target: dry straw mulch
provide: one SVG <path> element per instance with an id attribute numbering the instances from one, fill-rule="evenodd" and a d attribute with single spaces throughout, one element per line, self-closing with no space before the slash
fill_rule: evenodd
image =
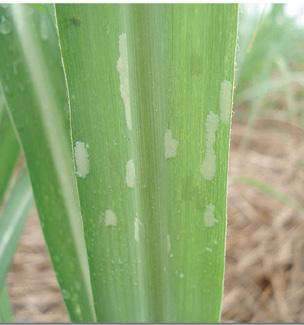
<path id="1" fill-rule="evenodd" d="M 245 132 L 245 127 L 234 123 L 230 160 L 229 207 L 225 287 L 222 321 L 241 322 L 304 322 L 304 290 L 303 286 L 304 276 L 304 213 L 300 206 L 295 207 L 291 205 L 283 204 L 276 198 L 264 193 L 258 188 L 238 182 L 236 178 L 240 176 L 246 176 L 261 180 L 272 186 L 277 191 L 292 198 L 304 206 L 304 131 L 284 122 L 265 120 L 259 122 L 253 131 L 249 145 L 246 152 L 240 152 L 239 146 Z M 14 308 L 15 320 L 21 322 L 67 322 L 67 317 L 46 250 L 36 216 L 32 215 L 26 227 L 8 279 L 9 289 Z"/>

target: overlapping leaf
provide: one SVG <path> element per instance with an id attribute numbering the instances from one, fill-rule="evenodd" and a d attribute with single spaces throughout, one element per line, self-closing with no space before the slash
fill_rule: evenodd
<path id="1" fill-rule="evenodd" d="M 82 224 L 73 170 L 69 129 L 69 117 L 67 107 L 67 100 L 56 31 L 53 18 L 52 6 L 42 6 L 42 8 L 30 5 L 20 5 L 16 4 L 0 8 L 1 24 L 6 23 L 5 28 L 1 30 L 0 50 L 1 54 L 0 67 L 0 79 L 7 106 L 20 138 L 24 151 L 43 230 L 53 264 L 70 316 L 73 321 L 91 322 L 95 319 L 92 301 L 87 256 L 83 236 Z"/>

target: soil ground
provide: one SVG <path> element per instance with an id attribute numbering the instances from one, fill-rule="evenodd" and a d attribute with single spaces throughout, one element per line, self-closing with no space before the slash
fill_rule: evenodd
<path id="1" fill-rule="evenodd" d="M 304 322 L 304 292 L 303 288 L 304 276 L 304 193 L 303 189 L 304 179 L 304 130 L 287 123 L 275 120 L 259 120 L 251 135 L 251 140 L 245 151 L 240 150 L 240 144 L 246 131 L 245 126 L 235 123 L 233 127 L 230 159 L 227 250 L 226 263 L 225 288 L 222 322 Z M 67 322 L 68 320 L 42 236 L 36 213 L 34 212 L 26 226 L 8 278 L 8 284 L 16 322 Z M 240 176 L 245 176 L 260 180 L 272 186 L 250 185 L 240 181 Z"/>

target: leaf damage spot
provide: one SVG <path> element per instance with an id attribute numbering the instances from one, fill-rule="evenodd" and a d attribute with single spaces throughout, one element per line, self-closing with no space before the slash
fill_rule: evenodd
<path id="1" fill-rule="evenodd" d="M 115 213 L 110 209 L 109 209 L 105 211 L 104 220 L 105 226 L 117 226 L 117 217 Z"/>
<path id="2" fill-rule="evenodd" d="M 231 114 L 232 96 L 232 85 L 230 81 L 226 80 L 225 80 L 221 82 L 220 93 L 220 113 L 221 121 L 225 124 L 229 124 Z"/>
<path id="3" fill-rule="evenodd" d="M 206 208 L 203 216 L 204 224 L 206 227 L 210 228 L 214 226 L 218 221 L 215 217 L 215 208 L 214 204 L 208 204 Z"/>
<path id="4" fill-rule="evenodd" d="M 119 74 L 120 86 L 120 92 L 122 100 L 124 104 L 126 121 L 128 129 L 132 131 L 132 123 L 131 112 L 130 99 L 129 76 L 128 56 L 127 43 L 127 37 L 126 33 L 122 33 L 119 37 L 119 55 L 120 55 L 117 62 L 117 70 Z"/>
<path id="5" fill-rule="evenodd" d="M 201 166 L 201 175 L 206 179 L 210 181 L 214 178 L 216 170 L 216 156 L 214 147 L 216 139 L 216 133 L 218 129 L 219 123 L 219 118 L 217 114 L 213 112 L 209 112 L 208 116 L 207 117 L 205 127 L 206 131 L 205 144 L 205 157 Z"/>
<path id="6" fill-rule="evenodd" d="M 88 150 L 88 145 L 83 142 L 77 140 L 74 146 L 74 152 L 76 168 L 76 175 L 81 178 L 85 178 L 89 173 L 90 166 Z"/>
<path id="7" fill-rule="evenodd" d="M 140 237 L 140 232 L 139 234 L 140 226 L 140 221 L 138 217 L 135 217 L 134 224 L 134 238 L 137 243 L 139 243 Z"/>
<path id="8" fill-rule="evenodd" d="M 126 165 L 126 182 L 128 187 L 130 188 L 134 188 L 136 183 L 136 177 L 134 161 L 132 159 L 128 161 Z"/>
<path id="9" fill-rule="evenodd" d="M 173 158 L 175 157 L 177 153 L 177 149 L 179 142 L 175 139 L 173 138 L 172 134 L 172 130 L 168 129 L 166 129 L 165 134 L 165 158 L 168 159 Z"/>
<path id="10" fill-rule="evenodd" d="M 171 239 L 169 234 L 167 234 L 167 250 L 168 256 L 170 254 L 171 250 Z"/>

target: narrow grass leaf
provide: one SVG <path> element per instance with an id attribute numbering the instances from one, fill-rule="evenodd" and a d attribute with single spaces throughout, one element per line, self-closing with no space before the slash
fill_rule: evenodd
<path id="1" fill-rule="evenodd" d="M 275 80 L 266 80 L 260 82 L 256 85 L 247 88 L 243 91 L 239 93 L 236 99 L 236 104 L 238 105 L 245 101 L 249 102 L 263 97 L 267 95 L 272 92 L 280 91 L 285 88 L 289 85 L 294 83 L 303 86 L 304 82 L 304 77 L 303 73 L 289 73 L 288 75 Z"/>
<path id="2" fill-rule="evenodd" d="M 0 217 L 0 288 L 1 290 L 4 286 L 5 277 L 10 265 L 16 249 L 23 227 L 31 209 L 32 209 L 34 204 L 30 181 L 28 175 L 23 170 L 15 182 L 11 191 L 9 194 L 8 200 Z"/>
<path id="3" fill-rule="evenodd" d="M 239 183 L 248 185 L 253 187 L 257 189 L 264 194 L 268 195 L 270 197 L 274 198 L 283 204 L 292 208 L 300 212 L 304 212 L 304 207 L 302 203 L 301 203 L 295 198 L 279 191 L 269 184 L 268 183 L 256 178 L 244 176 L 240 176 L 235 178 L 235 181 Z"/>

